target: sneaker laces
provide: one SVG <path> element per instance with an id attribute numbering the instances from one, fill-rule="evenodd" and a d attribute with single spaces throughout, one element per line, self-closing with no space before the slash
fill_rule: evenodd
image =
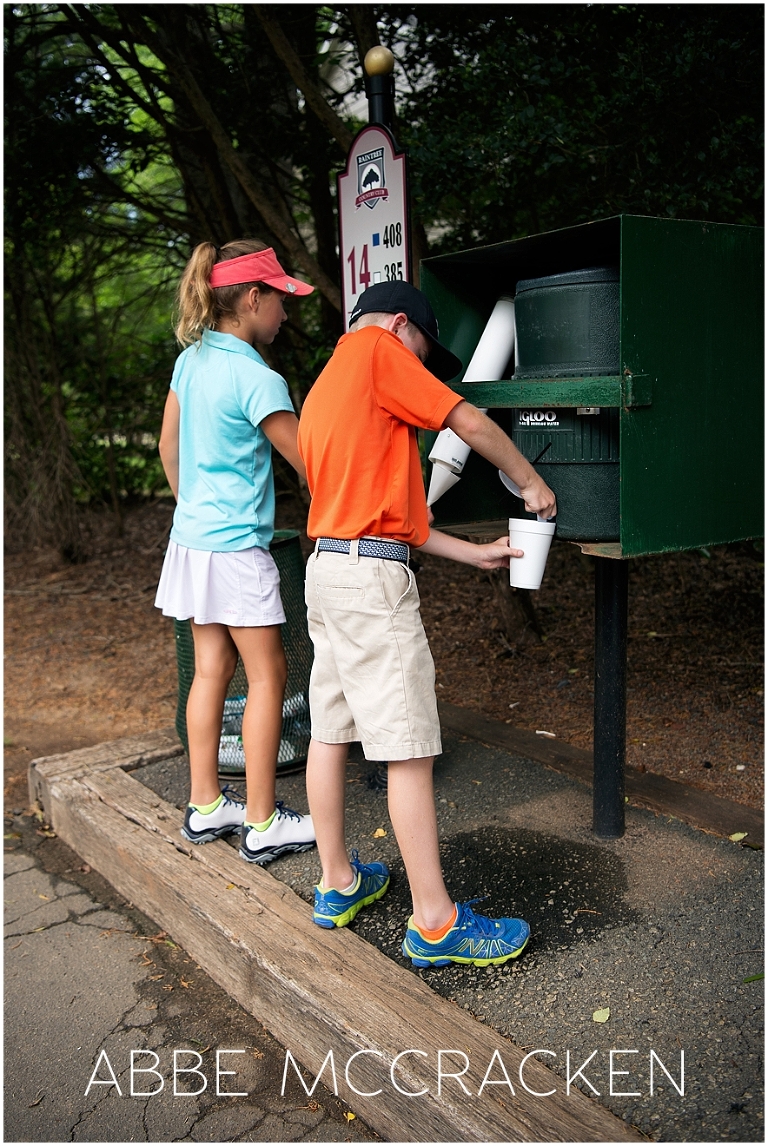
<path id="1" fill-rule="evenodd" d="M 353 849 L 351 852 L 350 861 L 353 871 L 358 872 L 362 875 L 367 875 L 372 874 L 370 867 L 359 860 L 359 853 L 357 849 Z"/>
<path id="2" fill-rule="evenodd" d="M 278 819 L 294 819 L 300 822 L 303 817 L 293 809 L 286 807 L 282 801 L 276 801 L 276 810 Z"/>
<path id="3" fill-rule="evenodd" d="M 461 913 L 461 926 L 468 925 L 474 925 L 481 934 L 490 937 L 495 936 L 497 932 L 497 921 L 488 917 L 476 914 L 471 908 L 471 904 L 480 902 L 489 897 L 485 896 L 472 899 L 463 904 L 459 905 Z"/>
<path id="4" fill-rule="evenodd" d="M 225 785 L 221 793 L 225 804 L 246 806 L 246 799 L 228 785 Z"/>

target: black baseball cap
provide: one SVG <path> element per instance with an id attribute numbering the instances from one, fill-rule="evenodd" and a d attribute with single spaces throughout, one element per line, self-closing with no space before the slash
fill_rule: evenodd
<path id="1" fill-rule="evenodd" d="M 439 342 L 438 323 L 430 303 L 425 294 L 411 284 L 404 281 L 396 280 L 374 284 L 360 295 L 350 316 L 350 326 L 363 314 L 377 312 L 394 314 L 403 313 L 429 340 L 431 348 L 424 366 L 444 383 L 453 378 L 462 370 L 463 362 Z"/>

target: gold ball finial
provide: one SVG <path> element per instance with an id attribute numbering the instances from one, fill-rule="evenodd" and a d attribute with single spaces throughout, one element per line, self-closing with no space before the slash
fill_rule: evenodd
<path id="1" fill-rule="evenodd" d="M 364 60 L 364 67 L 366 72 L 369 76 L 386 75 L 391 74 L 394 68 L 395 59 L 393 54 L 389 49 L 382 45 L 377 45 L 369 50 L 366 54 Z"/>

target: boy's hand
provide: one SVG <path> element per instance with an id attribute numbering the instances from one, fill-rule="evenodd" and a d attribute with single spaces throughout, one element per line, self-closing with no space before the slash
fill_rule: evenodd
<path id="1" fill-rule="evenodd" d="M 493 542 L 474 546 L 476 557 L 475 563 L 478 568 L 486 570 L 501 568 L 509 568 L 511 558 L 518 558 L 524 555 L 524 550 L 510 548 L 509 536 L 504 536 Z"/>
<path id="2" fill-rule="evenodd" d="M 534 477 L 528 485 L 520 487 L 525 506 L 527 512 L 536 514 L 545 520 L 556 516 L 557 510 L 556 498 L 553 492 L 541 478 L 534 471 Z"/>
<path id="3" fill-rule="evenodd" d="M 510 548 L 508 536 L 501 537 L 496 541 L 481 545 L 431 529 L 428 541 L 414 551 L 426 553 L 447 558 L 482 569 L 509 568 L 510 558 L 523 557 L 523 550 Z"/>

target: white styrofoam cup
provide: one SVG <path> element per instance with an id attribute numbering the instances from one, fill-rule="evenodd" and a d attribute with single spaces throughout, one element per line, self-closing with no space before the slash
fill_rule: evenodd
<path id="1" fill-rule="evenodd" d="M 515 587 L 536 590 L 540 588 L 552 539 L 556 526 L 555 521 L 545 521 L 510 518 L 509 523 L 510 544 L 512 548 L 523 550 L 525 556 L 518 558 L 510 557 L 510 585 Z"/>

